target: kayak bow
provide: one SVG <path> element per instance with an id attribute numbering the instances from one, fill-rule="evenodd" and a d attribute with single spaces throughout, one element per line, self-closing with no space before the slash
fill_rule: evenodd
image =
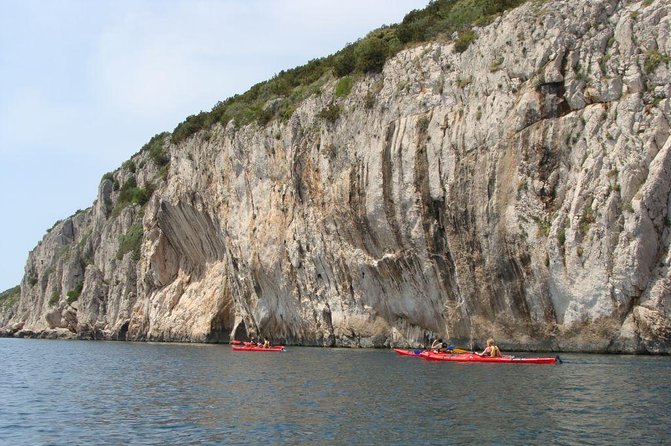
<path id="1" fill-rule="evenodd" d="M 419 349 L 409 349 L 411 350 L 406 349 L 402 349 L 394 348 L 393 350 L 397 353 L 402 356 L 419 356 L 422 354 L 423 350 Z"/>

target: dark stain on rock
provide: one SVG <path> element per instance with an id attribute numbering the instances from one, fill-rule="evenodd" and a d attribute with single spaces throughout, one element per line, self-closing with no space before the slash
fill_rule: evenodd
<path id="1" fill-rule="evenodd" d="M 350 222 L 352 230 L 350 233 L 359 246 L 363 246 L 370 255 L 374 257 L 380 256 L 381 252 L 377 238 L 368 218 L 366 207 L 366 186 L 362 162 L 355 162 L 350 169 L 349 180 L 349 191 L 348 202 L 351 210 L 352 210 Z"/>
<path id="2" fill-rule="evenodd" d="M 393 164 L 391 158 L 391 152 L 396 126 L 395 122 L 390 122 L 387 129 L 382 157 L 383 198 L 383 205 L 386 218 L 389 225 L 394 235 L 398 247 L 403 246 L 399 225 L 396 218 L 394 200 L 392 194 L 393 183 L 392 178 Z"/>
<path id="3" fill-rule="evenodd" d="M 130 321 L 126 321 L 120 328 L 118 332 L 115 337 L 116 340 L 122 341 L 126 341 L 126 337 L 128 332 L 129 322 Z"/>
<path id="4" fill-rule="evenodd" d="M 418 138 L 417 143 L 418 148 L 416 155 L 414 170 L 414 186 L 420 197 L 420 206 L 422 225 L 428 251 L 434 266 L 434 270 L 438 278 L 443 293 L 448 301 L 456 301 L 456 283 L 455 266 L 448 248 L 445 224 L 445 197 L 432 198 L 431 193 L 429 175 L 429 165 L 427 149 L 427 135 L 424 122 L 430 122 L 430 117 L 423 116 L 419 120 Z"/>
<path id="5" fill-rule="evenodd" d="M 571 112 L 571 108 L 565 98 L 565 87 L 563 82 L 551 82 L 541 84 L 536 87 L 536 92 L 540 95 L 541 109 L 540 119 L 554 119 L 562 117 Z"/>

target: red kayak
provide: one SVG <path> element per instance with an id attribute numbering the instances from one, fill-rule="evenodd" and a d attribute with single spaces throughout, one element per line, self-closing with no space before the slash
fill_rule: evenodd
<path id="1" fill-rule="evenodd" d="M 480 356 L 472 353 L 460 354 L 426 352 L 426 354 L 421 354 L 420 356 L 427 360 L 440 361 L 465 362 L 505 363 L 530 364 L 554 364 L 560 361 L 559 357 L 547 357 L 525 358 L 520 358 L 509 356 L 496 357 Z"/>
<path id="2" fill-rule="evenodd" d="M 272 346 L 267 348 L 256 346 L 248 346 L 232 345 L 233 351 L 248 351 L 271 352 L 280 352 L 285 351 L 285 346 Z"/>

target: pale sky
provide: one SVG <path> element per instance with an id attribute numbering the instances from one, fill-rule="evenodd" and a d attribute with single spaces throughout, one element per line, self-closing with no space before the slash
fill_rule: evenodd
<path id="1" fill-rule="evenodd" d="M 155 134 L 171 130 L 188 116 L 203 110 L 209 111 L 218 101 L 243 91 L 279 72 L 333 53 L 383 24 L 399 23 L 407 12 L 426 6 L 426 0 L 0 0 L 0 238 L 0 291 L 20 284 L 28 254 L 54 223 L 92 205 L 102 174 L 116 169 Z"/>

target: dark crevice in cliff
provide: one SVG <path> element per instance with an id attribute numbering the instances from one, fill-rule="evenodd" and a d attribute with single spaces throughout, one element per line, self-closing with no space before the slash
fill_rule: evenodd
<path id="1" fill-rule="evenodd" d="M 447 233 L 445 227 L 445 197 L 435 198 L 431 196 L 429 173 L 429 165 L 427 141 L 428 136 L 426 131 L 432 118 L 432 113 L 427 116 L 421 116 L 418 120 L 417 148 L 415 161 L 414 182 L 415 189 L 419 195 L 421 200 L 420 205 L 421 219 L 427 251 L 433 264 L 444 299 L 449 302 L 455 302 L 457 298 L 457 288 L 455 267 L 449 250 L 447 246 Z"/>
<path id="2" fill-rule="evenodd" d="M 231 336 L 231 340 L 244 341 L 248 341 L 250 340 L 250 336 L 248 333 L 245 322 L 241 321 L 237 326 L 233 332 Z"/>
<path id="3" fill-rule="evenodd" d="M 231 332 L 233 329 L 235 320 L 234 317 L 234 311 L 232 302 L 232 298 L 228 292 L 225 292 L 223 298 L 224 300 L 219 309 L 215 314 L 210 323 L 210 331 L 207 336 L 207 342 L 229 342 Z M 246 329 L 244 323 L 242 323 L 236 328 L 240 331 L 241 325 L 246 337 Z M 233 339 L 239 339 L 235 335 Z"/>
<path id="4" fill-rule="evenodd" d="M 492 265 L 495 276 L 495 281 L 492 285 L 492 289 L 496 297 L 495 301 L 500 305 L 497 310 L 503 314 L 511 315 L 517 320 L 528 322 L 532 322 L 532 319 L 527 302 L 525 268 L 524 263 L 528 266 L 529 258 L 523 254 L 518 260 L 517 254 L 512 252 L 503 245 L 503 255 L 497 258 L 496 263 Z"/>
<path id="5" fill-rule="evenodd" d="M 383 203 L 384 209 L 387 222 L 392 231 L 398 247 L 402 249 L 403 243 L 399 226 L 396 218 L 395 209 L 395 203 L 393 197 L 393 167 L 391 157 L 392 148 L 394 141 L 394 137 L 396 130 L 396 126 L 395 122 L 390 122 L 387 128 L 382 158 Z"/>
<path id="6" fill-rule="evenodd" d="M 540 83 L 536 88 L 536 92 L 540 94 L 542 107 L 540 119 L 553 119 L 560 118 L 568 114 L 572 111 L 564 96 L 566 89 L 563 81 L 559 82 Z"/>
<path id="7" fill-rule="evenodd" d="M 305 193 L 304 189 L 303 172 L 303 159 L 305 155 L 301 149 L 300 151 L 301 143 L 297 143 L 294 148 L 293 155 L 293 159 L 291 172 L 292 176 L 292 183 L 293 187 L 296 192 L 297 201 L 301 204 L 304 200 Z"/>
<path id="8" fill-rule="evenodd" d="M 327 339 L 323 341 L 325 346 L 329 347 L 333 347 L 335 344 L 335 340 L 334 329 L 332 319 L 332 314 L 330 306 L 325 302 L 325 306 L 322 312 L 322 319 L 327 328 Z"/>
<path id="9" fill-rule="evenodd" d="M 542 185 L 537 191 L 538 197 L 542 203 L 544 211 L 551 216 L 557 209 L 557 188 L 563 186 L 558 175 L 562 175 L 562 167 L 567 164 L 570 153 L 557 141 L 552 141 L 556 122 L 543 121 L 540 128 L 533 133 L 529 130 L 520 132 L 516 136 L 516 149 L 522 161 L 521 175 L 535 180 Z M 548 216 L 544 215 L 537 217 L 544 221 Z M 538 138 L 537 134 L 541 134 L 543 138 Z"/>
<path id="10" fill-rule="evenodd" d="M 489 294 L 489 282 L 483 274 L 484 260 L 481 255 L 482 249 L 478 235 L 477 213 L 476 208 L 477 201 L 471 196 L 474 186 L 472 182 L 474 167 L 464 159 L 457 162 L 454 172 L 455 185 L 451 188 L 450 203 L 444 217 L 448 243 L 452 251 L 461 253 L 459 257 L 455 259 L 455 275 L 458 279 L 459 303 L 452 305 L 456 314 L 451 316 L 451 336 L 459 338 L 469 338 L 472 323 L 471 315 L 486 314 L 493 314 L 488 308 L 489 305 L 480 298 Z M 468 278 L 462 281 L 461 277 Z"/>
<path id="11" fill-rule="evenodd" d="M 118 332 L 116 336 L 116 340 L 122 341 L 126 341 L 126 337 L 128 332 L 129 322 L 130 321 L 126 321 L 121 327 Z"/>
<path id="12" fill-rule="evenodd" d="M 367 195 L 362 162 L 358 161 L 351 166 L 349 176 L 349 188 L 348 203 L 351 210 L 350 230 L 349 233 L 351 240 L 355 246 L 363 246 L 371 257 L 381 257 L 380 243 L 377 238 L 369 220 L 366 207 L 366 203 Z"/>

